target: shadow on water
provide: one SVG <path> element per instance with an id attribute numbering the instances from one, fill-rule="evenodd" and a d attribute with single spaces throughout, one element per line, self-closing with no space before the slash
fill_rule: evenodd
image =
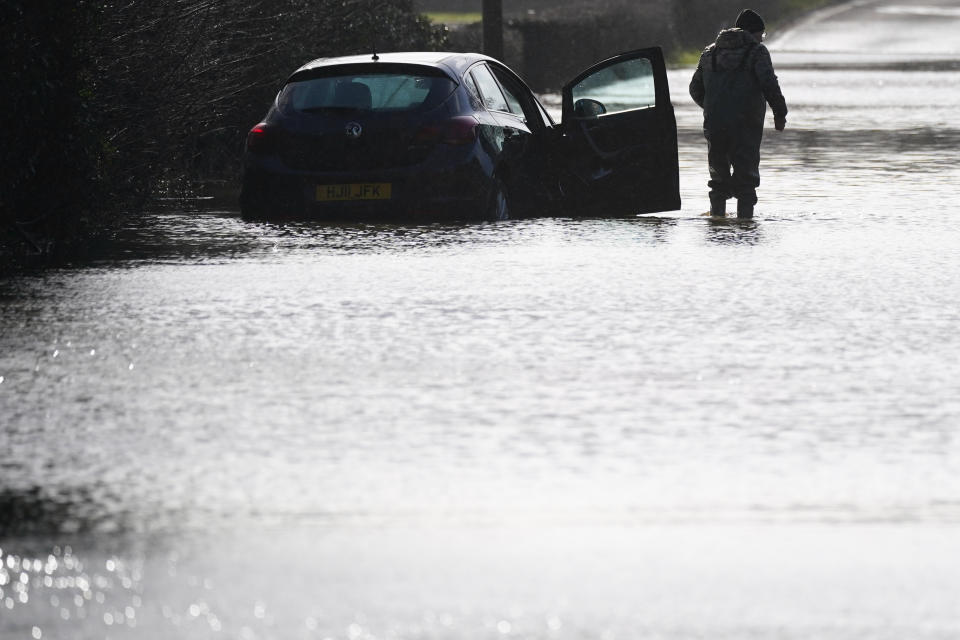
<path id="1" fill-rule="evenodd" d="M 270 252 L 309 252 L 343 254 L 443 253 L 448 254 L 491 247 L 518 245 L 536 240 L 546 233 L 571 241 L 579 241 L 593 234 L 604 235 L 612 232 L 636 232 L 644 241 L 657 242 L 665 240 L 667 230 L 676 223 L 669 219 L 651 219 L 630 216 L 626 217 L 553 217 L 529 218 L 492 223 L 438 223 L 416 224 L 390 223 L 352 223 L 309 220 L 240 222 L 242 226 L 234 231 L 240 236 L 256 238 L 251 254 L 266 250 Z"/>
<path id="2" fill-rule="evenodd" d="M 165 210 L 148 212 L 130 217 L 123 226 L 110 233 L 92 238 L 82 246 L 71 247 L 57 254 L 22 261 L 13 273 L 48 268 L 123 267 L 154 263 L 187 264 L 221 262 L 293 251 L 347 253 L 367 253 L 402 252 L 460 245 L 473 245 L 502 241 L 511 235 L 514 223 L 498 224 L 387 224 L 330 222 L 305 220 L 268 222 L 243 220 L 236 211 L 205 212 L 201 213 Z"/>
<path id="3" fill-rule="evenodd" d="M 22 489 L 0 489 L 0 539 L 27 536 L 90 533 L 116 533 L 132 528 L 124 511 L 117 512 L 115 505 L 120 503 L 121 498 L 111 493 L 106 487 L 94 488 L 75 488 L 58 492 L 50 488 L 35 486 Z"/>
<path id="4" fill-rule="evenodd" d="M 243 259 L 266 259 L 279 254 L 331 254 L 454 253 L 491 246 L 517 245 L 537 240 L 547 233 L 560 240 L 580 241 L 594 235 L 635 233 L 641 243 L 659 243 L 667 240 L 669 231 L 676 223 L 674 219 L 645 216 L 599 217 L 552 217 L 530 218 L 494 223 L 431 223 L 423 224 L 331 222 L 316 220 L 246 221 L 234 211 L 192 212 L 164 210 L 130 217 L 125 225 L 111 233 L 92 238 L 89 243 L 55 255 L 22 262 L 11 273 L 28 273 L 49 268 L 132 267 L 148 264 L 211 264 Z"/>
<path id="5" fill-rule="evenodd" d="M 619 238 L 632 235 L 641 244 L 660 244 L 669 241 L 671 232 L 676 228 L 678 221 L 675 217 L 660 216 L 656 214 L 629 214 L 616 216 L 576 216 L 561 218 L 551 218 L 531 219 L 529 222 L 542 227 L 555 227 L 560 230 L 563 239 L 570 242 L 581 242 L 595 236 L 598 239 L 609 239 L 611 234 Z"/>

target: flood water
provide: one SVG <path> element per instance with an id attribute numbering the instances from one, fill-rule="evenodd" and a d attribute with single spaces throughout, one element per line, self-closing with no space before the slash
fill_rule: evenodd
<path id="1" fill-rule="evenodd" d="M 697 109 L 685 94 L 691 69 L 670 72 L 680 131 L 682 210 L 663 215 L 607 219 L 545 219 L 459 226 L 343 226 L 246 223 L 233 211 L 167 211 L 141 215 L 88 261 L 0 278 L 0 638 L 329 638 L 333 639 L 646 638 L 955 638 L 960 636 L 960 240 L 956 198 L 960 175 L 960 73 L 954 70 L 809 68 L 789 64 L 778 71 L 791 111 L 785 133 L 765 133 L 757 218 L 751 223 L 706 219 L 706 150 Z"/>

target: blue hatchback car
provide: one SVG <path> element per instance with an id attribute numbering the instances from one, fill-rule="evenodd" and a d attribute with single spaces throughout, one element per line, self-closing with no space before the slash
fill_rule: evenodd
<path id="1" fill-rule="evenodd" d="M 263 120 L 249 131 L 243 161 L 241 208 L 247 218 L 305 217 L 324 220 L 492 220 L 560 213 L 615 215 L 673 210 L 680 208 L 676 126 L 661 49 L 651 48 L 624 53 L 598 63 L 577 76 L 562 89 L 562 121 L 557 124 L 520 77 L 499 61 L 480 54 L 424 52 L 390 53 L 313 60 L 293 73 L 286 81 Z"/>

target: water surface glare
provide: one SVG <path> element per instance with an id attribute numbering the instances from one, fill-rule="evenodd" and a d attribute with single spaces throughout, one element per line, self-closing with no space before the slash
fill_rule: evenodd
<path id="1" fill-rule="evenodd" d="M 960 180 L 959 73 L 788 70 L 779 74 L 792 109 L 786 133 L 766 132 L 757 220 L 750 223 L 706 219 L 705 154 L 697 110 L 684 95 L 690 69 L 670 72 L 680 129 L 683 210 L 664 215 L 607 219 L 552 218 L 483 225 L 379 226 L 244 223 L 234 212 L 163 212 L 144 215 L 83 263 L 0 278 L 0 636 L 7 638 L 460 638 L 956 638 L 960 632 L 960 392 L 960 234 L 954 198 Z"/>

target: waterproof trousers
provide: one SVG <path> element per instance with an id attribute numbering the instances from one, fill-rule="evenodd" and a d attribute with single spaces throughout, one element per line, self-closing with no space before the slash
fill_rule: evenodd
<path id="1" fill-rule="evenodd" d="M 727 129 L 704 131 L 708 144 L 708 160 L 710 179 L 708 183 L 711 199 L 725 200 L 733 197 L 751 206 L 757 203 L 756 188 L 760 185 L 759 165 L 761 144 L 763 131 L 762 126 L 757 128 Z"/>

